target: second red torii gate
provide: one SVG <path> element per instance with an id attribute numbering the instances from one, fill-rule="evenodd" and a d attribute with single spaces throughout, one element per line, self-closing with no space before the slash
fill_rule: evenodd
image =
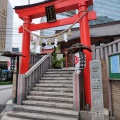
<path id="1" fill-rule="evenodd" d="M 93 4 L 93 1 L 91 0 L 47 0 L 49 1 L 42 2 L 40 3 L 23 6 L 17 6 L 15 7 L 15 11 L 22 20 L 24 21 L 23 26 L 29 30 L 30 31 L 40 30 L 49 28 L 61 26 L 70 24 L 74 23 L 76 19 L 77 19 L 84 14 L 84 11 L 87 11 L 89 6 Z M 68 18 L 61 19 L 56 21 L 52 23 L 48 23 L 46 22 L 38 24 L 32 24 L 32 19 L 38 18 L 41 17 L 46 16 L 45 11 L 45 7 L 50 5 L 54 5 L 55 7 L 56 13 L 59 13 L 77 9 L 80 11 L 78 15 L 77 14 L 72 17 Z M 28 71 L 30 58 L 30 33 L 28 32 L 21 26 L 19 29 L 19 33 L 23 33 L 22 44 L 22 54 L 26 56 L 27 57 L 22 57 L 21 61 L 20 70 L 20 74 L 23 74 Z M 85 45 L 89 47 L 91 47 L 90 34 L 89 29 L 89 25 L 88 21 L 96 19 L 96 14 L 93 10 L 86 15 L 79 21 L 80 25 L 80 30 L 81 40 L 80 42 Z M 91 104 L 90 85 L 90 76 L 89 61 L 91 61 L 92 57 L 91 53 L 85 50 L 84 49 L 84 53 L 86 54 L 86 67 L 84 71 L 84 75 L 85 91 L 86 104 Z"/>

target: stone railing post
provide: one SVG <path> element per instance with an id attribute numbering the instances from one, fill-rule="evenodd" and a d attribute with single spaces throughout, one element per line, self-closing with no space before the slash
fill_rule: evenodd
<path id="1" fill-rule="evenodd" d="M 25 75 L 24 74 L 20 74 L 18 77 L 18 81 L 17 92 L 17 104 L 20 105 L 22 104 L 22 100 L 24 100 L 25 96 Z"/>

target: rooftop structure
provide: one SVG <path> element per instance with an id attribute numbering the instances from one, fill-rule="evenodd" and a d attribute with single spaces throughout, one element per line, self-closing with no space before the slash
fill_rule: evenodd
<path id="1" fill-rule="evenodd" d="M 11 51 L 12 49 L 12 33 L 13 19 L 13 13 L 12 8 L 8 0 L 1 0 L 0 3 L 0 51 L 9 50 Z"/>

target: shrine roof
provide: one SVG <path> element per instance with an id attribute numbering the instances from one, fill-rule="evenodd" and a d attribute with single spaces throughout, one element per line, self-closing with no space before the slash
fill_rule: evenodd
<path id="1" fill-rule="evenodd" d="M 40 5 L 50 2 L 57 1 L 55 0 L 45 0 L 45 1 L 37 3 L 27 5 L 19 6 L 15 6 L 14 10 L 15 9 L 20 9 L 27 8 Z"/>
<path id="2" fill-rule="evenodd" d="M 3 52 L 1 56 L 12 57 L 20 56 L 25 57 L 21 52 L 14 52 L 7 51 Z"/>
<path id="3" fill-rule="evenodd" d="M 106 37 L 111 36 L 109 37 L 114 36 L 120 36 L 120 31 L 119 33 L 120 25 L 120 21 L 115 21 L 108 23 L 104 23 L 95 25 L 91 25 L 90 28 L 90 35 L 92 38 L 99 37 Z M 72 30 L 72 36 L 70 36 L 68 37 L 68 41 L 71 40 L 75 39 L 80 38 L 80 28 L 78 27 L 70 29 Z M 56 34 L 57 34 L 64 30 L 65 29 L 61 30 L 56 30 Z M 63 36 L 64 35 L 61 35 L 61 39 Z"/>
<path id="4" fill-rule="evenodd" d="M 44 1 L 37 3 L 26 5 L 19 6 L 15 6 L 14 10 L 15 9 L 19 9 L 28 8 L 36 6 L 45 4 L 46 3 L 57 1 L 59 0 L 44 0 Z M 89 0 L 89 5 L 93 5 L 93 0 Z"/>
<path id="5" fill-rule="evenodd" d="M 42 50 L 40 54 L 42 55 L 50 53 L 53 53 L 54 51 L 54 49 L 46 49 Z"/>

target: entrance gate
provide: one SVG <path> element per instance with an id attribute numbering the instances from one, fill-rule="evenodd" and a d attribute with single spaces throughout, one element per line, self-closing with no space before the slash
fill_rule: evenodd
<path id="1" fill-rule="evenodd" d="M 20 27 L 19 29 L 19 33 L 23 33 L 22 44 L 22 54 L 27 57 L 22 57 L 21 60 L 20 70 L 20 74 L 23 74 L 28 71 L 29 66 L 30 54 L 30 33 L 22 27 L 24 26 L 24 27 L 30 31 L 40 30 L 49 28 L 61 26 L 71 24 L 73 24 L 77 18 L 78 19 L 81 16 L 87 11 L 88 11 L 88 6 L 93 5 L 93 1 L 91 0 L 47 0 L 47 1 L 40 3 L 23 6 L 16 6 L 15 8 L 15 12 L 18 14 L 19 18 L 23 20 L 24 21 L 23 26 Z M 36 24 L 32 24 L 32 19 L 33 19 L 46 16 L 45 7 L 50 6 L 50 5 L 54 5 L 56 12 L 56 13 L 60 13 L 72 10 L 78 9 L 79 13 L 69 18 L 67 18 L 61 19 L 51 23 L 43 22 L 45 23 Z M 89 47 L 91 47 L 89 25 L 88 21 L 90 20 L 94 20 L 96 17 L 96 13 L 93 11 L 91 11 L 79 20 L 80 26 L 80 32 L 81 38 L 80 42 L 85 45 Z M 90 85 L 90 76 L 89 61 L 91 61 L 92 57 L 91 53 L 86 50 L 84 50 L 84 52 L 86 55 L 86 67 L 84 71 L 84 75 L 85 91 L 86 104 L 91 104 Z"/>

